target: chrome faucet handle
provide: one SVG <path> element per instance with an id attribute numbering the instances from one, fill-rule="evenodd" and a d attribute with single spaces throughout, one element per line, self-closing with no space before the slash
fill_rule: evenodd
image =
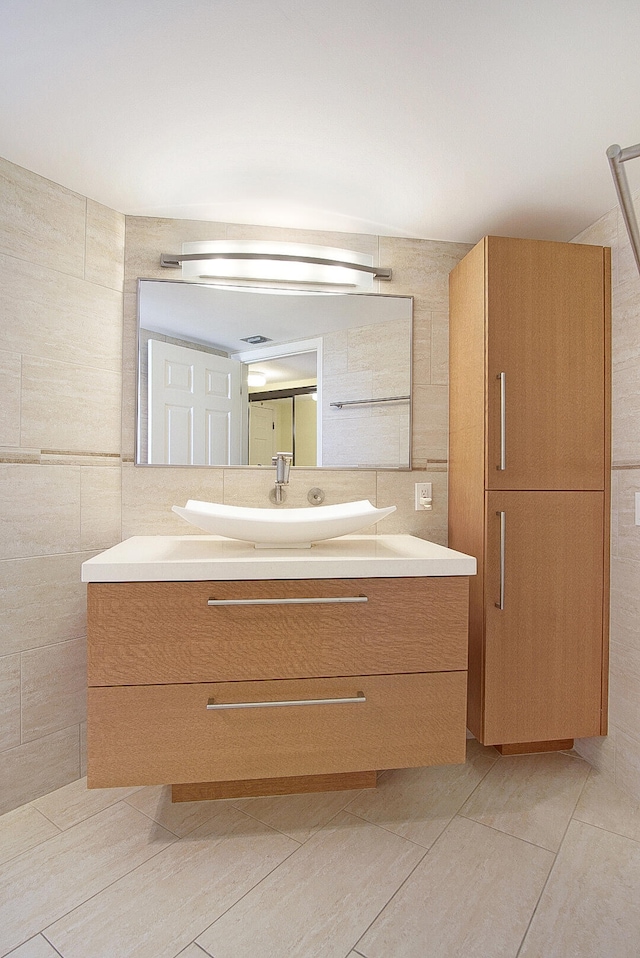
<path id="1" fill-rule="evenodd" d="M 292 463 L 293 456 L 293 452 L 278 452 L 272 459 L 272 464 L 276 466 L 276 485 L 288 484 L 290 468 Z"/>

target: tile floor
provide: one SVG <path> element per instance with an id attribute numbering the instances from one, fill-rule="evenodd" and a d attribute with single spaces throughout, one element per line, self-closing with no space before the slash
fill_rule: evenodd
<path id="1" fill-rule="evenodd" d="M 466 765 L 385 772 L 376 790 L 171 805 L 167 788 L 88 790 L 81 779 L 0 818 L 0 955 L 16 958 L 414 958 L 634 958 L 640 957 L 640 807 L 573 753 L 505 757 L 469 739 Z"/>

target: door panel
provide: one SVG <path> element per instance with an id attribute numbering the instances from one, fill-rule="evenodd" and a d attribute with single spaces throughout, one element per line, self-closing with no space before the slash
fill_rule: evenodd
<path id="1" fill-rule="evenodd" d="M 490 237 L 487 241 L 487 438 L 486 489 L 603 489 L 605 484 L 605 392 L 604 251 L 601 247 Z M 504 392 L 504 470 L 499 468 L 501 461 L 501 388 Z"/>
<path id="2" fill-rule="evenodd" d="M 599 735 L 603 644 L 603 552 L 592 545 L 603 540 L 604 496 L 602 492 L 509 492 L 486 493 L 486 521 L 484 744 L 550 740 Z M 504 547 L 503 608 L 498 608 L 501 593 L 500 532 L 500 512 L 504 518 Z"/>

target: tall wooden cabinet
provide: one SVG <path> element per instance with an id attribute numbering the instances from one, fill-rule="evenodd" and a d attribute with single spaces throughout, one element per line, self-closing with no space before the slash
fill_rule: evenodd
<path id="1" fill-rule="evenodd" d="M 468 727 L 481 742 L 514 751 L 557 746 L 571 739 L 606 733 L 610 479 L 610 250 L 602 247 L 486 236 L 454 269 L 450 277 L 450 388 L 449 547 L 476 556 L 479 574 L 470 581 L 470 630 Z"/>

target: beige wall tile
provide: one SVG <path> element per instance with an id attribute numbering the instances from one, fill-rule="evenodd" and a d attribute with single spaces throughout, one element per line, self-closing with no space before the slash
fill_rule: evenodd
<path id="1" fill-rule="evenodd" d="M 616 284 L 623 284 L 630 282 L 640 283 L 640 278 L 627 231 L 620 207 L 616 206 L 613 211 L 616 215 L 617 227 L 617 241 L 612 244 L 617 254 L 617 263 Z M 635 191 L 634 198 L 634 207 L 637 211 L 640 200 L 640 191 Z"/>
<path id="2" fill-rule="evenodd" d="M 640 939 L 640 912 L 637 906 L 640 895 L 640 845 L 636 842 L 575 820 L 570 826 L 520 952 L 520 958 L 566 958 L 570 955 L 632 956 Z"/>
<path id="3" fill-rule="evenodd" d="M 76 553 L 69 555 L 56 555 L 0 561 L 0 590 L 3 596 L 3 607 L 0 619 L 0 655 L 52 644 L 84 635 L 86 628 L 86 587 L 81 581 L 81 563 L 91 557 L 94 553 Z"/>
<path id="4" fill-rule="evenodd" d="M 389 771 L 380 778 L 376 789 L 361 792 L 347 807 L 348 811 L 427 848 L 438 838 L 466 800 L 499 757 L 495 748 L 483 746 L 471 738 L 467 744 L 467 759 L 465 764 L 439 767 L 405 769 Z"/>
<path id="5" fill-rule="evenodd" d="M 554 851 L 558 849 L 589 772 L 589 767 L 585 762 L 561 753 L 503 757 L 496 763 L 461 810 L 463 816 Z"/>
<path id="6" fill-rule="evenodd" d="M 385 291 L 392 295 L 414 295 L 419 294 L 423 305 L 433 310 L 446 310 L 448 306 L 448 279 L 449 273 L 471 248 L 472 244 L 465 244 L 416 239 L 381 236 L 379 240 L 380 263 L 393 268 L 393 277 L 390 283 L 385 284 Z"/>
<path id="7" fill-rule="evenodd" d="M 67 913 L 175 841 L 175 837 L 124 803 L 120 803 L 23 854 L 4 867 L 0 880 L 0 952 L 4 953 Z"/>
<path id="8" fill-rule="evenodd" d="M 26 446 L 67 451 L 79 451 L 97 453 L 119 453 L 121 436 L 121 377 L 120 372 L 34 358 L 23 359 L 22 392 L 21 443 Z"/>
<path id="9" fill-rule="evenodd" d="M 121 541 L 121 470 L 118 462 L 110 467 L 81 467 L 81 549 L 86 550 L 96 550 L 108 548 Z"/>
<path id="10" fill-rule="evenodd" d="M 612 359 L 613 367 L 617 369 L 629 366 L 637 366 L 640 356 L 640 277 L 634 277 L 623 284 L 614 286 L 612 290 Z"/>
<path id="11" fill-rule="evenodd" d="M 612 462 L 632 462 L 636 463 L 640 461 L 640 367 L 636 365 L 612 369 Z"/>
<path id="12" fill-rule="evenodd" d="M 125 216 L 88 198 L 86 214 L 86 257 L 84 278 L 89 282 L 108 287 L 119 291 L 123 290 L 124 272 Z"/>
<path id="13" fill-rule="evenodd" d="M 56 466 L 12 464 L 0 464 L 0 559 L 78 551 L 80 540 L 80 468 L 72 466 Z"/>
<path id="14" fill-rule="evenodd" d="M 575 819 L 640 842 L 640 803 L 618 788 L 608 776 L 592 769 L 573 816 Z"/>
<path id="15" fill-rule="evenodd" d="M 122 318 L 122 293 L 87 282 L 44 266 L 0 255 L 0 304 L 11 321 L 3 323 L 0 333 L 0 347 L 43 359 L 75 363 L 119 372 L 121 364 Z"/>
<path id="16" fill-rule="evenodd" d="M 425 852 L 395 835 L 344 812 L 339 814 L 322 831 L 315 834 L 275 871 L 197 938 L 197 942 L 216 958 L 253 958 L 257 954 L 278 958 L 306 958 L 311 955 L 345 955 Z"/>
<path id="17" fill-rule="evenodd" d="M 626 580 L 631 586 L 633 579 L 633 567 L 630 563 L 624 566 L 620 564 L 626 560 L 640 561 L 640 526 L 635 526 L 635 494 L 640 491 L 640 470 L 635 469 L 619 470 L 617 489 L 617 526 L 618 560 L 619 566 L 616 562 L 614 589 L 618 583 L 618 576 L 624 567 L 626 574 Z M 629 589 L 627 585 L 625 592 Z"/>
<path id="18" fill-rule="evenodd" d="M 304 507 L 309 506 L 307 495 L 311 488 L 320 487 L 325 493 L 324 505 L 369 499 L 375 506 L 376 488 L 376 475 L 374 471 L 364 470 L 355 472 L 325 469 L 316 470 L 293 467 L 290 474 L 290 482 L 286 489 L 286 507 Z M 224 500 L 225 504 L 268 507 L 272 505 L 268 499 L 269 491 L 273 488 L 276 471 L 272 468 L 254 468 L 252 469 L 224 469 Z"/>
<path id="19" fill-rule="evenodd" d="M 431 328 L 433 311 L 414 301 L 413 309 L 412 368 L 412 384 L 427 385 L 431 383 L 431 359 L 432 341 Z"/>
<path id="20" fill-rule="evenodd" d="M 72 275 L 82 276 L 84 267 L 85 198 L 36 174 L 15 165 L 4 159 L 0 159 L 0 251 L 30 262 L 43 264 Z"/>
<path id="21" fill-rule="evenodd" d="M 11 748 L 20 744 L 20 655 L 15 655 L 0 656 L 0 751 Z"/>
<path id="22" fill-rule="evenodd" d="M 174 958 L 205 927 L 259 882 L 296 848 L 296 843 L 250 818 L 226 803 L 213 803 L 215 810 L 212 819 L 190 834 L 187 840 L 177 841 L 162 852 L 160 857 L 141 866 L 47 929 L 47 937 L 65 958 L 159 958 Z"/>
<path id="23" fill-rule="evenodd" d="M 616 285 L 618 281 L 618 252 L 619 248 L 618 227 L 618 207 L 614 207 L 570 241 L 581 244 L 608 246 L 612 248 L 612 285 Z"/>
<path id="24" fill-rule="evenodd" d="M 427 942 L 429 958 L 471 957 L 514 958 L 553 861 L 552 853 L 473 822 L 456 818 L 356 946 L 356 950 L 369 958 L 424 958 Z"/>
<path id="25" fill-rule="evenodd" d="M 32 807 L 36 809 L 61 830 L 65 830 L 82 822 L 134 793 L 137 788 L 110 788 L 88 789 L 85 776 L 33 801 Z"/>
<path id="26" fill-rule="evenodd" d="M 75 639 L 70 641 L 32 650 L 22 653 L 22 742 L 30 742 L 56 731 L 76 725 L 86 719 L 86 639 Z"/>
<path id="27" fill-rule="evenodd" d="M 162 253 L 181 253 L 183 242 L 226 239 L 227 226 L 223 223 L 215 223 L 192 220 L 126 216 L 125 221 L 125 291 L 135 293 L 137 278 L 181 279 L 181 271 L 160 267 L 160 258 Z"/>
<path id="28" fill-rule="evenodd" d="M 636 735 L 630 735 L 616 728 L 615 732 L 616 748 L 616 765 L 615 780 L 616 784 L 630 795 L 638 798 L 640 794 L 640 737 Z"/>
<path id="29" fill-rule="evenodd" d="M 640 729 L 640 696 L 637 692 L 640 688 L 640 649 L 627 646 L 612 640 L 610 651 L 610 696 L 609 719 L 613 726 L 632 736 Z"/>
<path id="30" fill-rule="evenodd" d="M 0 796 L 0 814 L 11 810 L 79 777 L 79 736 L 78 725 L 44 737 L 40 740 L 21 745 L 0 753 L 0 776 L 3 786 Z"/>
<path id="31" fill-rule="evenodd" d="M 612 642 L 624 645 L 632 649 L 640 650 L 640 637 L 638 633 L 638 623 L 640 619 L 640 563 L 637 559 L 613 558 L 611 565 L 611 593 L 612 599 L 611 622 L 611 634 Z"/>
<path id="32" fill-rule="evenodd" d="M 618 556 L 618 487 L 619 471 L 614 469 L 611 473 L 611 512 L 610 519 L 611 529 L 610 546 L 612 559 Z"/>
<path id="33" fill-rule="evenodd" d="M 122 471 L 122 538 L 125 539 L 133 535 L 164 534 L 181 535 L 202 533 L 170 510 L 173 505 L 183 506 L 188 499 L 222 502 L 223 490 L 223 470 L 200 467 L 137 467 L 125 464 Z"/>
<path id="34" fill-rule="evenodd" d="M 0 446 L 18 446 L 20 441 L 20 398 L 21 376 L 21 357 L 19 353 L 0 350 L 0 394 L 2 398 L 0 405 Z"/>
<path id="35" fill-rule="evenodd" d="M 447 459 L 448 453 L 448 387 L 440 385 L 416 385 L 413 390 L 412 413 L 412 460 Z"/>
<path id="36" fill-rule="evenodd" d="M 3 863 L 58 834 L 60 830 L 41 813 L 31 805 L 26 805 L 0 816 L 0 863 Z"/>
<path id="37" fill-rule="evenodd" d="M 433 311 L 432 316 L 432 337 L 431 384 L 447 385 L 449 381 L 449 320 L 448 313 L 443 311 Z"/>
<path id="38" fill-rule="evenodd" d="M 447 544 L 447 472 L 419 471 L 414 470 L 410 472 L 377 472 L 377 498 L 379 507 L 396 504 L 396 511 L 384 519 L 379 526 L 379 532 L 387 534 L 410 534 L 443 545 Z M 415 510 L 415 482 L 432 482 L 433 506 L 431 511 Z"/>

